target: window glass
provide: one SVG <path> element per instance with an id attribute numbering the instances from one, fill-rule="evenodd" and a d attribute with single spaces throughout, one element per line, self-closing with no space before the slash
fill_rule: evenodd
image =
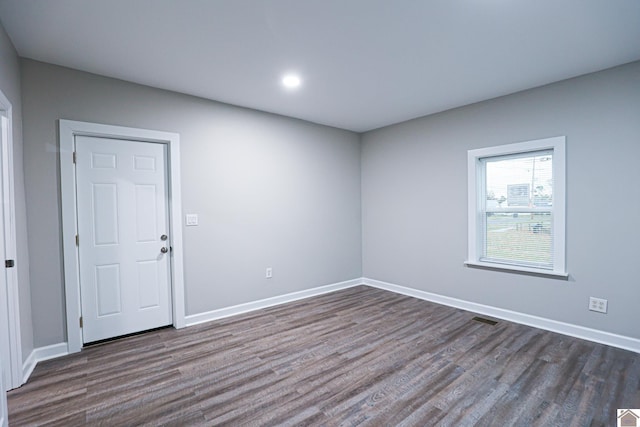
<path id="1" fill-rule="evenodd" d="M 482 189 L 485 196 L 484 247 L 482 259 L 510 263 L 528 265 L 544 268 L 552 268 L 553 257 L 552 236 L 553 176 L 553 155 L 551 150 L 514 156 L 492 157 L 481 160 L 484 166 L 486 186 Z"/>

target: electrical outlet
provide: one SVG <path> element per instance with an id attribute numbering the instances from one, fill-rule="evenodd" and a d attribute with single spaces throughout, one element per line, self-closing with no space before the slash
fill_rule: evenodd
<path id="1" fill-rule="evenodd" d="M 266 270 L 265 274 L 265 278 L 269 279 L 273 277 L 273 274 L 272 267 L 267 267 Z"/>
<path id="2" fill-rule="evenodd" d="M 604 313 L 607 313 L 607 309 L 608 301 L 605 299 L 593 297 L 590 297 L 589 302 L 589 310 L 592 311 Z"/>

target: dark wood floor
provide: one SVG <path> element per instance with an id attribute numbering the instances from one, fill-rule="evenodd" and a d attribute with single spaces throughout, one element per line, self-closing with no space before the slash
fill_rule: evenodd
<path id="1" fill-rule="evenodd" d="M 618 349 L 503 321 L 494 326 L 472 320 L 475 314 L 368 287 L 362 286 L 179 330 L 164 329 L 83 349 L 80 353 L 38 364 L 28 383 L 8 394 L 10 425 L 113 425 L 215 425 L 248 426 L 279 425 L 378 426 L 485 425 L 508 426 L 616 426 L 616 408 L 640 408 L 640 355 Z"/>

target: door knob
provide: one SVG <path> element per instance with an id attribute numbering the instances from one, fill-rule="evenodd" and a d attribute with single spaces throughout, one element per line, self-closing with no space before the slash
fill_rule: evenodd
<path id="1" fill-rule="evenodd" d="M 168 237 L 166 236 L 168 235 L 165 234 L 161 235 L 160 239 L 163 241 L 166 241 Z"/>
<path id="2" fill-rule="evenodd" d="M 166 247 L 162 247 L 161 250 L 162 253 L 166 253 L 168 252 L 168 248 Z"/>

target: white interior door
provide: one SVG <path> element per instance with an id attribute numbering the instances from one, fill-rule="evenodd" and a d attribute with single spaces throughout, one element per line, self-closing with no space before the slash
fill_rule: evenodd
<path id="1" fill-rule="evenodd" d="M 10 105 L 2 93 L 0 91 L 0 363 L 0 373 L 3 378 L 2 391 L 19 387 L 22 383 L 22 360 L 19 336 L 19 319 L 17 287 L 15 269 L 3 264 L 7 258 L 12 258 L 10 262 L 14 263 L 15 251 L 15 230 L 13 220 L 14 215 L 13 206 L 11 137 L 10 127 L 11 123 Z"/>
<path id="2" fill-rule="evenodd" d="M 7 414 L 6 390 L 12 383 L 11 365 L 12 361 L 10 331 L 11 321 L 9 311 L 10 299 L 9 301 L 8 283 L 4 268 L 0 267 L 2 274 L 0 274 L 0 384 L 0 426 L 4 427 L 8 425 Z M 8 120 L 6 116 L 0 114 L 0 141 L 3 149 L 2 154 L 4 155 L 4 147 L 9 143 L 8 139 Z M 5 208 L 0 209 L 0 262 L 4 262 L 6 254 L 5 251 L 4 214 Z M 4 193 L 4 178 L 5 174 L 4 161 L 0 161 L 0 193 Z M 7 202 L 6 197 L 2 197 L 2 201 L 3 205 Z"/>
<path id="3" fill-rule="evenodd" d="M 83 136 L 75 136 L 79 264 L 83 343 L 91 342 L 172 324 L 170 269 L 170 247 L 167 180 L 167 148 L 165 144 Z"/>

